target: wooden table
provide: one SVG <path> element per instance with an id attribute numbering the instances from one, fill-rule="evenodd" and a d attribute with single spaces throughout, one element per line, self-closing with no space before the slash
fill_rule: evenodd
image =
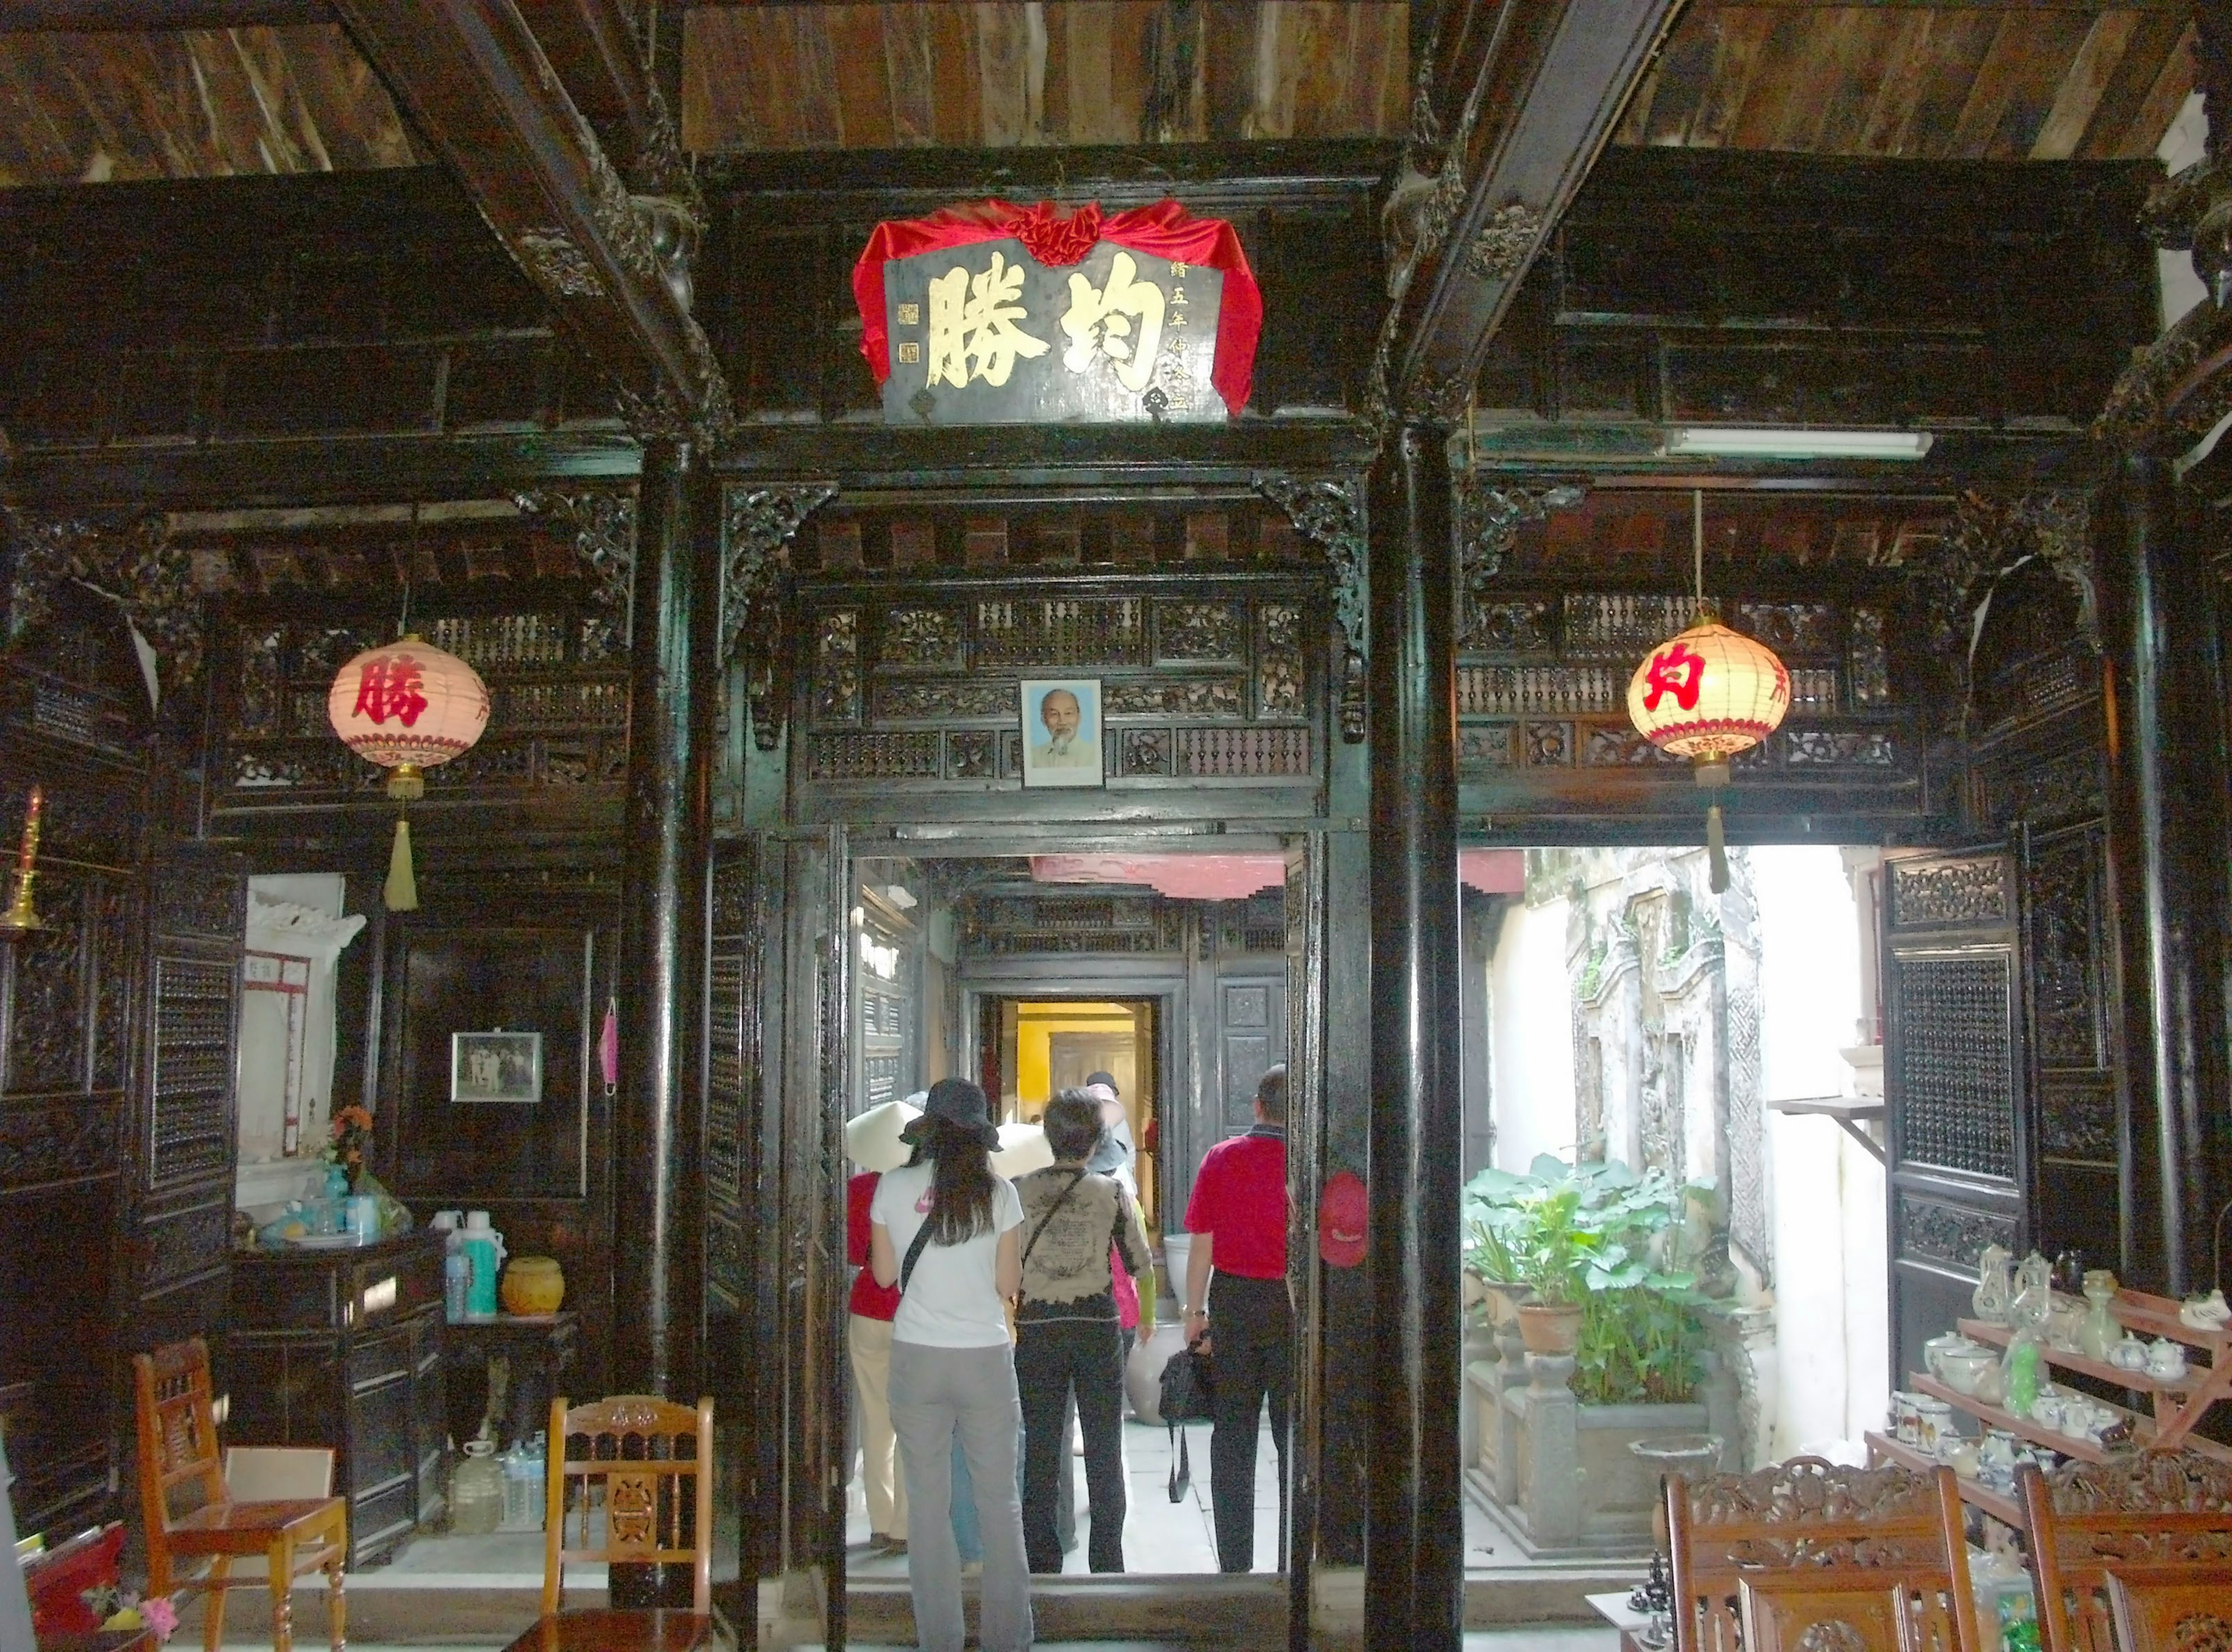
<path id="1" fill-rule="evenodd" d="M 472 1435 L 485 1409 L 487 1365 L 493 1357 L 503 1357 L 509 1363 L 511 1386 L 506 1410 L 509 1438 L 497 1441 L 500 1447 L 530 1438 L 546 1425 L 550 1398 L 562 1389 L 562 1378 L 577 1357 L 580 1320 L 578 1311 L 562 1310 L 549 1315 L 523 1316 L 507 1314 L 448 1321 L 445 1327 L 446 1361 L 452 1373 L 469 1368 L 480 1372 L 480 1383 L 451 1380 L 447 1386 L 451 1436 L 461 1443 Z M 470 1409 L 477 1402 L 482 1411 Z"/>
<path id="2" fill-rule="evenodd" d="M 505 1652 L 687 1652 L 712 1644 L 712 1617 L 680 1610 L 659 1610 L 639 1611 L 599 1610 L 562 1612 L 542 1618 L 511 1642 Z"/>

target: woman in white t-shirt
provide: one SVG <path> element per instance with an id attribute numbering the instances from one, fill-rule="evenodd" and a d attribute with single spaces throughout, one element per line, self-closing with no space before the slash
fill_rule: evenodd
<path id="1" fill-rule="evenodd" d="M 888 1396 L 911 1509 L 910 1579 L 919 1647 L 925 1652 L 959 1652 L 964 1642 L 960 1565 L 950 1519 L 952 1444 L 957 1434 L 970 1474 L 985 1550 L 980 1594 L 980 1643 L 986 1652 L 1022 1652 L 1034 1637 L 1015 1457 L 1021 1418 L 1005 1304 L 1020 1288 L 1022 1207 L 1012 1184 L 992 1173 L 988 1155 L 999 1145 L 983 1092 L 968 1079 L 945 1079 L 931 1087 L 920 1116 L 901 1133 L 914 1150 L 908 1166 L 885 1173 L 871 1202 L 870 1267 L 878 1284 L 901 1287 L 893 1323 Z"/>

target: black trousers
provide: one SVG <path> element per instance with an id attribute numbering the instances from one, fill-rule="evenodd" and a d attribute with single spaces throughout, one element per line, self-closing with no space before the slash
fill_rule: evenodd
<path id="1" fill-rule="evenodd" d="M 1026 1552 L 1032 1572 L 1059 1573 L 1064 1555 L 1056 1521 L 1063 1461 L 1069 1451 L 1068 1403 L 1073 1392 L 1084 1443 L 1090 1524 L 1087 1562 L 1094 1573 L 1124 1571 L 1122 1540 L 1127 1506 L 1120 1441 L 1122 1390 L 1119 1329 L 1113 1321 L 1019 1322 L 1014 1360 L 1025 1429 L 1022 1519 Z"/>
<path id="2" fill-rule="evenodd" d="M 1209 1298 L 1214 1382 L 1210 1487 L 1220 1571 L 1242 1573 L 1253 1569 L 1254 1493 L 1260 1415 L 1268 1398 L 1273 1438 L 1279 1459 L 1282 1531 L 1289 1414 L 1291 1305 L 1286 1279 L 1257 1279 L 1213 1271 Z"/>

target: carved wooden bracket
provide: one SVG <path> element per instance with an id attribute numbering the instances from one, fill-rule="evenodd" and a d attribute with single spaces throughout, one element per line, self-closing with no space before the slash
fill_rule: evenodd
<path id="1" fill-rule="evenodd" d="M 16 554 L 8 602 L 6 645 L 12 648 L 27 632 L 54 619 L 57 597 L 73 584 L 115 603 L 131 625 L 154 647 L 163 684 L 172 690 L 191 684 L 199 674 L 206 638 L 203 597 L 194 580 L 191 554 L 171 541 L 166 519 L 159 512 L 44 518 L 17 514 L 11 523 Z"/>
<path id="2" fill-rule="evenodd" d="M 539 490 L 515 493 L 514 501 L 522 513 L 562 522 L 574 528 L 576 548 L 591 573 L 597 601 L 625 616 L 630 612 L 635 547 L 636 498 L 633 493 L 613 491 L 573 493 Z"/>
<path id="3" fill-rule="evenodd" d="M 1577 507 L 1586 496 L 1586 488 L 1574 484 L 1560 484 L 1543 489 L 1480 487 L 1460 474 L 1457 486 L 1459 528 L 1458 564 L 1462 586 L 1470 599 L 1481 599 L 1487 585 L 1499 574 L 1522 523 L 1544 520 L 1550 511 Z"/>
<path id="4" fill-rule="evenodd" d="M 1366 521 L 1361 483 L 1353 478 L 1303 481 L 1281 472 L 1256 472 L 1250 476 L 1255 489 L 1284 510 L 1295 531 L 1325 552 L 1333 583 L 1334 617 L 1343 633 L 1343 655 L 1338 695 L 1340 729 L 1343 740 L 1353 744 L 1364 740 L 1366 722 L 1366 671 L 1368 652 Z"/>
<path id="5" fill-rule="evenodd" d="M 724 669 L 736 656 L 748 625 L 756 632 L 759 644 L 749 651 L 747 690 L 756 746 L 769 752 L 780 744 L 785 715 L 786 614 L 781 590 L 789 567 L 789 546 L 801 525 L 838 492 L 833 484 L 808 483 L 728 490 L 724 496 L 723 580 L 721 599 L 721 662 Z"/>

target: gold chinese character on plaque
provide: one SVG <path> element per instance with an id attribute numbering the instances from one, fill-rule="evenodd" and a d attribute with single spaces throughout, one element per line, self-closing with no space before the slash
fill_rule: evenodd
<path id="1" fill-rule="evenodd" d="M 1137 264 L 1128 253 L 1118 250 L 1113 258 L 1106 286 L 1096 289 L 1081 272 L 1069 275 L 1070 303 L 1060 323 L 1071 341 L 1061 359 L 1073 373 L 1087 372 L 1099 353 L 1115 361 L 1117 378 L 1130 392 L 1144 392 L 1152 377 L 1165 321 L 1165 301 L 1162 291 L 1152 282 L 1137 278 Z"/>
<path id="2" fill-rule="evenodd" d="M 916 365 L 921 362 L 921 346 L 918 341 L 908 340 L 899 343 L 897 347 L 897 359 L 902 365 Z"/>
<path id="3" fill-rule="evenodd" d="M 897 308 L 897 321 L 900 326 L 916 326 L 920 324 L 920 307 L 918 303 L 910 301 L 899 304 Z"/>
<path id="4" fill-rule="evenodd" d="M 927 384 L 945 382 L 959 389 L 976 378 L 996 387 L 1007 384 L 1016 358 L 1035 359 L 1050 348 L 1047 341 L 1022 331 L 1016 325 L 1028 313 L 1018 301 L 1026 275 L 1022 265 L 1007 266 L 1003 255 L 995 250 L 989 268 L 973 277 L 959 264 L 928 282 L 930 346 Z"/>

